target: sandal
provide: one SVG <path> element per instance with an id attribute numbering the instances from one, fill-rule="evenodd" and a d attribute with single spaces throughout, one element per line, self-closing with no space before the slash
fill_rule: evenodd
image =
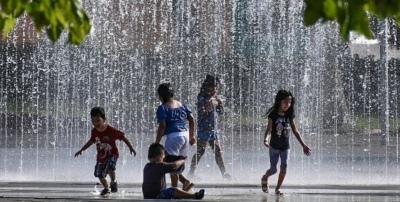
<path id="1" fill-rule="evenodd" d="M 268 181 L 266 180 L 264 180 L 265 175 L 263 175 L 263 177 L 261 179 L 261 183 L 262 191 L 266 193 L 270 192 L 269 191 Z"/>
<path id="2" fill-rule="evenodd" d="M 193 183 L 188 180 L 183 184 L 182 190 L 187 191 L 188 191 L 194 187 L 194 183 Z"/>

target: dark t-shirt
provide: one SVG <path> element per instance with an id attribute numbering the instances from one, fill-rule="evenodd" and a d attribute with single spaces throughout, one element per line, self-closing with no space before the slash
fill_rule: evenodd
<path id="1" fill-rule="evenodd" d="M 274 111 L 272 111 L 268 116 L 272 121 L 273 125 L 272 126 L 271 138 L 270 142 L 270 146 L 275 149 L 280 150 L 286 150 L 290 148 L 289 142 L 289 138 L 290 122 L 294 119 L 295 115 L 294 114 L 290 117 L 286 115 L 284 116 L 279 115 L 279 114 Z"/>
<path id="2" fill-rule="evenodd" d="M 143 179 L 142 190 L 144 198 L 145 199 L 155 199 L 160 193 L 161 189 L 167 188 L 166 187 L 166 182 L 165 175 L 166 173 L 170 173 L 174 171 L 174 163 L 168 163 L 163 162 L 159 163 L 147 163 L 144 168 L 143 173 Z"/>

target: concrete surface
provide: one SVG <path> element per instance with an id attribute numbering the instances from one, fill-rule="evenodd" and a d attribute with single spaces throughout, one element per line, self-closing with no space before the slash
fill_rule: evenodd
<path id="1" fill-rule="evenodd" d="M 264 202 L 268 201 L 281 202 L 281 201 L 294 202 L 323 202 L 327 201 L 342 202 L 347 201 L 349 202 L 378 201 L 382 202 L 387 201 L 400 201 L 400 185 L 302 185 L 287 185 L 280 190 L 285 194 L 279 197 L 273 194 L 267 194 L 262 192 L 259 185 L 247 184 L 209 184 L 203 183 L 198 185 L 190 191 L 195 191 L 201 188 L 206 189 L 206 195 L 202 201 L 260 201 Z M 106 198 L 99 196 L 102 187 L 94 182 L 83 183 L 49 182 L 0 182 L 0 200 L 3 201 L 105 201 L 153 201 L 151 200 L 144 200 L 142 196 L 140 184 L 119 184 L 119 192 L 112 194 Z M 275 189 L 271 185 L 270 189 Z M 178 200 L 182 202 L 187 200 Z"/>

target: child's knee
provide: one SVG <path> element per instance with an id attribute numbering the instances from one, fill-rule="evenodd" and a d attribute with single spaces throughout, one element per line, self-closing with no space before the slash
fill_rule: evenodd
<path id="1" fill-rule="evenodd" d="M 175 162 L 175 161 L 183 159 L 183 156 L 167 155 L 164 160 L 166 162 Z M 171 174 L 172 177 L 172 174 L 180 174 L 184 171 L 185 167 L 185 164 L 183 164 L 172 173 Z"/>
<path id="2" fill-rule="evenodd" d="M 282 164 L 280 167 L 280 173 L 286 173 L 287 169 L 287 164 Z"/>
<path id="3" fill-rule="evenodd" d="M 270 168 L 267 172 L 267 174 L 272 175 L 276 174 L 277 172 L 277 168 Z"/>

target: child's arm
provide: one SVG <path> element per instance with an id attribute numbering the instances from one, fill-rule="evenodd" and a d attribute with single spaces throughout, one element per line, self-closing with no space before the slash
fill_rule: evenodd
<path id="1" fill-rule="evenodd" d="M 135 150 L 128 139 L 124 136 L 122 139 L 129 148 L 130 149 L 130 153 L 135 155 L 133 156 L 136 156 L 136 151 Z"/>
<path id="2" fill-rule="evenodd" d="M 173 164 L 174 169 L 177 169 L 185 163 L 185 159 L 187 158 L 183 158 L 179 160 L 173 162 L 174 166 Z"/>
<path id="3" fill-rule="evenodd" d="M 187 117 L 189 124 L 189 144 L 192 145 L 196 142 L 196 139 L 194 133 L 195 135 L 195 123 L 194 118 L 192 114 L 191 114 Z"/>
<path id="4" fill-rule="evenodd" d="M 298 131 L 296 126 L 294 120 L 291 120 L 290 124 L 293 132 L 299 142 L 303 148 L 303 152 L 308 156 L 311 155 L 311 149 L 304 143 L 300 134 L 299 131 Z"/>
<path id="5" fill-rule="evenodd" d="M 213 98 L 211 98 L 207 100 L 204 100 L 201 104 L 200 102 L 201 106 L 201 107 L 199 111 L 200 114 L 206 114 L 214 110 L 214 104 L 215 98 L 211 97 Z"/>
<path id="6" fill-rule="evenodd" d="M 223 110 L 224 112 L 223 107 L 223 100 L 218 96 L 216 96 L 217 105 L 216 110 L 218 114 L 223 114 Z"/>
<path id="7" fill-rule="evenodd" d="M 272 119 L 270 118 L 268 118 L 267 131 L 266 129 L 264 140 L 264 145 L 269 148 L 269 143 L 272 130 Z"/>
<path id="8" fill-rule="evenodd" d="M 155 143 L 160 143 L 161 140 L 166 128 L 166 122 L 164 121 L 162 122 L 160 122 L 157 130 L 157 134 Z"/>
<path id="9" fill-rule="evenodd" d="M 86 150 L 88 148 L 93 144 L 94 144 L 94 142 L 90 140 L 75 154 L 75 157 L 77 157 L 82 154 L 82 152 Z"/>

